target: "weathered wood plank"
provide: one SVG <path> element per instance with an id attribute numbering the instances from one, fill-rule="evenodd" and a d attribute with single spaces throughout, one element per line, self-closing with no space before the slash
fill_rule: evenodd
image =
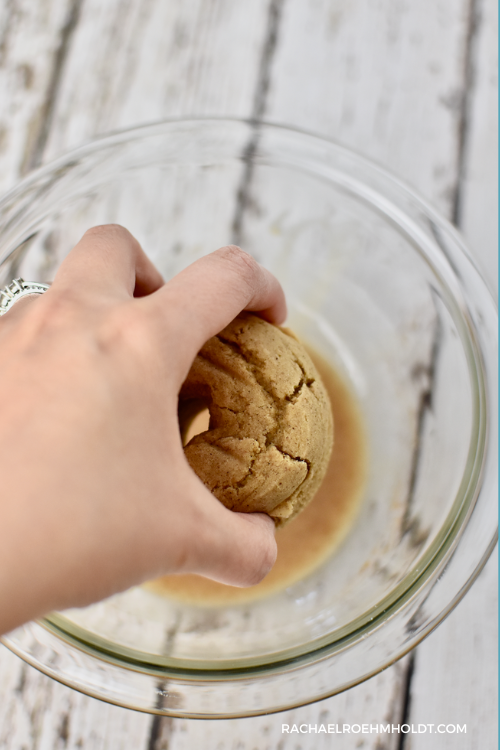
<path id="1" fill-rule="evenodd" d="M 228 114 L 247 117 L 251 112 L 268 16 L 268 0 L 259 0 L 244 6 L 227 0 L 208 2 L 194 0 L 178 3 L 155 0 L 113 0 L 103 3 L 98 0 L 86 0 L 65 69 L 54 114 L 54 121 L 45 156 L 49 158 L 81 143 L 98 134 L 139 123 L 188 114 Z"/>
<path id="2" fill-rule="evenodd" d="M 340 724 L 361 724 L 400 723 L 403 709 L 406 659 L 364 684 L 342 694 L 313 705 L 265 717 L 207 722 L 175 719 L 160 719 L 106 704 L 78 693 L 51 680 L 22 662 L 2 646 L 0 650 L 0 683 L 2 687 L 0 707 L 0 748 L 11 750 L 77 750 L 88 747 L 94 750 L 130 750 L 190 750 L 195 747 L 222 750 L 275 750 L 296 750 L 298 741 L 302 748 L 328 749 L 334 743 L 341 750 L 352 750 L 354 737 L 348 734 L 330 735 L 312 733 L 307 735 L 282 734 L 282 724 Z M 356 736 L 357 747 L 375 747 L 380 737 L 374 734 Z M 397 750 L 399 738 L 397 734 L 384 735 L 383 750 Z"/>
<path id="3" fill-rule="evenodd" d="M 335 139 L 374 159 L 403 178 L 449 215 L 456 188 L 460 104 L 463 96 L 465 43 L 468 29 L 468 0 L 415 3 L 389 0 L 311 0 L 286 0 L 284 7 L 266 117 L 317 131 Z"/>
<path id="4" fill-rule="evenodd" d="M 203 747 L 209 750 L 310 750 L 328 750 L 333 747 L 344 750 L 376 748 L 380 750 L 398 750 L 399 734 L 349 734 L 333 734 L 312 732 L 307 734 L 282 733 L 282 725 L 314 725 L 318 728 L 322 725 L 366 724 L 374 726 L 383 723 L 398 724 L 401 720 L 404 697 L 404 686 L 407 658 L 367 682 L 344 693 L 318 703 L 264 717 L 207 722 L 160 719 L 153 729 L 153 741 L 151 750 L 190 750 Z"/>
<path id="5" fill-rule="evenodd" d="M 259 57 L 267 19 L 267 2 L 254 3 L 243 13 L 230 2 L 201 3 L 127 2 L 85 2 L 78 23 L 64 58 L 55 69 L 62 35 L 74 4 L 66 0 L 54 0 L 41 3 L 19 2 L 2 5 L 0 92 L 2 107 L 0 131 L 0 176 L 2 193 L 19 177 L 26 165 L 40 158 L 45 145 L 44 129 L 51 106 L 50 156 L 105 130 L 187 112 L 216 111 L 244 115 L 251 113 Z M 47 748 L 147 748 L 152 717 L 110 706 L 79 694 L 39 674 L 1 646 L 0 651 L 0 747 L 12 750 Z"/>
<path id="6" fill-rule="evenodd" d="M 498 548 L 478 580 L 464 600 L 436 632 L 418 648 L 412 684 L 409 721 L 467 723 L 467 736 L 443 735 L 419 735 L 412 737 L 407 746 L 413 750 L 468 750 L 471 746 L 491 750 L 498 745 Z M 466 114 L 465 151 L 458 215 L 461 227 L 492 289 L 497 289 L 498 245 L 498 183 L 497 179 L 498 127 L 497 93 L 498 67 L 497 38 L 498 7 L 495 0 L 485 0 L 476 7 L 477 17 L 470 62 L 472 91 L 468 97 L 469 110 Z"/>
<path id="7" fill-rule="evenodd" d="M 0 750 L 79 750 L 88 748 L 92 750 L 131 750 L 146 750 L 152 721 L 151 716 L 110 705 L 81 694 L 56 682 L 24 663 L 0 644 Z"/>
<path id="8" fill-rule="evenodd" d="M 55 68 L 60 50 L 63 31 L 67 26 L 72 6 L 71 0 L 45 0 L 34 3 L 29 0 L 13 0 L 0 4 L 0 195 L 24 172 L 30 161 L 37 138 L 47 114 L 46 106 L 56 73 Z"/>
<path id="9" fill-rule="evenodd" d="M 184 4 L 119 0 L 105 4 L 86 0 L 75 19 L 75 2 L 52 2 L 56 9 L 44 25 L 35 13 L 10 22 L 4 44 L 5 78 L 4 88 L 11 100 L 5 97 L 5 123 L 2 131 L 8 168 L 2 170 L 6 190 L 28 164 L 32 166 L 44 156 L 48 158 L 104 131 L 149 120 L 189 113 L 228 113 L 243 116 L 251 115 L 262 48 L 265 44 L 268 8 L 267 0 L 253 3 L 246 9 L 225 0 L 208 3 L 193 1 Z M 147 748 L 150 737 L 151 717 L 113 707 L 71 691 L 29 668 L 2 647 L 0 651 L 0 746 L 11 750 L 90 747 Z M 33 51 L 47 49 L 45 57 L 38 56 L 32 99 L 15 87 L 15 76 L 24 72 L 32 82 Z M 11 146 L 17 137 L 17 151 Z M 20 110 L 16 120 L 16 105 Z"/>
<path id="10" fill-rule="evenodd" d="M 323 132 L 355 147 L 387 165 L 415 186 L 450 216 L 456 199 L 460 154 L 461 103 L 464 96 L 466 45 L 469 27 L 468 4 L 440 4 L 431 8 L 405 4 L 381 3 L 359 4 L 337 3 L 334 11 L 330 3 L 300 3 L 289 0 L 284 5 L 284 18 L 278 34 L 278 46 L 271 76 L 269 104 L 263 115 L 279 121 L 289 122 Z M 256 743 L 253 729 L 241 737 L 238 723 L 229 723 L 227 729 L 234 737 L 219 746 L 250 748 Z M 156 748 L 164 747 L 163 741 L 178 742 L 174 723 L 161 723 Z M 374 681 L 349 692 L 359 706 L 373 695 Z M 319 705 L 295 712 L 302 721 L 312 717 L 316 723 L 321 715 Z M 300 737 L 300 745 L 305 748 L 318 746 L 319 738 L 311 736 Z M 366 747 L 374 747 L 380 738 L 363 738 Z M 383 701 L 389 698 L 386 690 L 378 707 L 379 720 L 383 713 Z M 386 675 L 400 686 L 396 673 Z M 332 705 L 342 700 L 342 695 L 332 699 Z M 353 742 L 343 738 L 348 747 Z M 421 669 L 424 681 L 427 671 Z M 260 720 L 252 720 L 258 728 Z"/>
<path id="11" fill-rule="evenodd" d="M 466 597 L 444 623 L 417 649 L 414 674 L 411 684 L 410 710 L 406 721 L 411 724 L 435 724 L 435 733 L 439 724 L 466 724 L 466 734 L 435 734 L 424 733 L 408 736 L 408 741 L 403 750 L 469 750 L 474 747 L 483 750 L 495 750 L 498 746 L 498 646 L 497 642 L 498 622 L 498 547 L 480 577 Z"/>
<path id="12" fill-rule="evenodd" d="M 496 69 L 480 57 L 476 77 L 476 106 L 468 124 L 477 139 L 465 144 L 463 137 L 470 85 L 468 58 L 472 22 L 469 2 L 424 4 L 370 2 L 361 4 L 354 2 L 327 3 L 320 0 L 306 4 L 289 0 L 285 3 L 266 116 L 325 133 L 371 156 L 406 179 L 451 218 L 458 199 L 463 164 L 468 178 L 461 195 L 465 225 L 473 246 L 481 244 L 488 269 L 495 266 L 493 247 L 485 250 L 486 236 L 496 239 L 495 221 L 478 228 L 478 243 L 472 240 L 471 203 L 465 198 L 473 189 L 477 207 L 488 196 L 486 205 L 494 204 L 495 141 L 482 142 L 486 131 L 496 134 L 496 123 L 492 115 L 495 99 L 490 90 L 496 86 Z M 492 696 L 491 710 L 495 702 L 495 667 L 488 668 L 480 656 L 462 648 L 468 632 L 467 618 L 460 620 L 460 610 L 449 621 L 457 624 L 452 634 L 446 623 L 433 637 L 441 644 L 415 673 L 415 689 L 425 696 L 427 681 L 440 674 L 442 689 L 433 691 L 431 698 L 444 714 L 452 702 L 443 684 L 455 671 L 447 672 L 448 664 L 460 654 L 462 673 L 470 677 L 454 684 L 453 704 L 472 707 L 476 689 Z M 487 619 L 479 628 L 486 648 L 496 642 L 496 619 Z M 474 590 L 461 609 L 471 613 L 479 606 Z M 495 737 L 494 723 L 484 721 L 482 736 Z M 477 45 L 483 55 L 495 43 L 481 40 Z M 493 38 L 496 26 L 490 8 L 487 24 Z M 469 732 L 481 721 L 469 710 Z M 411 714 L 413 721 L 420 721 L 416 707 Z M 483 187 L 486 175 L 490 175 L 486 192 Z M 413 748 L 413 738 L 407 738 L 407 746 Z M 428 747 L 421 737 L 419 747 Z M 470 747 L 466 742 L 454 747 Z M 415 662 L 419 665 L 419 650 Z"/>
<path id="13" fill-rule="evenodd" d="M 466 34 L 466 4 L 405 4 L 313 1 L 307 4 L 286 0 L 269 94 L 268 117 L 301 125 L 343 140 L 393 168 L 445 210 L 450 210 L 456 185 L 458 101 L 462 95 L 463 44 Z M 267 3 L 253 3 L 239 14 L 233 2 L 204 3 L 191 1 L 175 8 L 173 3 L 116 1 L 103 4 L 86 0 L 53 104 L 52 123 L 45 152 L 46 159 L 100 132 L 146 120 L 191 112 L 251 114 L 257 84 L 258 64 L 266 35 Z M 35 739 L 19 735 L 9 749 L 52 747 L 147 747 L 151 719 L 93 701 L 41 677 L 4 652 L 0 667 L 7 658 L 12 666 L 1 674 L 2 693 L 8 696 L 5 715 L 31 716 L 50 728 Z M 319 723 L 325 710 L 333 720 L 362 721 L 369 715 L 378 723 L 401 711 L 401 664 L 342 696 L 280 716 L 212 723 L 166 720 L 156 721 L 154 750 L 170 747 L 295 748 L 298 743 L 281 736 L 281 721 Z M 332 747 L 322 738 L 307 734 L 299 739 L 303 748 Z M 18 668 L 37 675 L 22 694 L 14 690 L 20 679 Z M 37 87 L 38 97 L 29 110 L 39 117 L 46 100 Z M 16 164 L 21 164 L 27 151 L 25 137 Z M 341 747 L 352 748 L 352 739 L 343 738 Z M 61 13 L 58 29 L 65 25 L 67 14 Z M 34 708 L 42 702 L 44 721 Z M 59 726 L 69 739 L 58 739 Z M 22 128 L 28 129 L 21 113 L 18 120 Z M 426 670 L 418 667 L 425 687 Z M 9 174 L 8 180 L 14 179 L 18 165 Z M 58 41 L 51 36 L 53 55 Z M 137 725 L 127 724 L 137 715 Z"/>
<path id="14" fill-rule="evenodd" d="M 498 33 L 498 3 L 494 0 L 482 0 L 477 7 L 477 30 L 473 48 L 474 57 L 471 61 L 471 93 L 469 100 L 470 109 L 467 120 L 463 182 L 459 220 L 461 228 L 477 258 L 488 282 L 493 290 L 498 289 Z"/>

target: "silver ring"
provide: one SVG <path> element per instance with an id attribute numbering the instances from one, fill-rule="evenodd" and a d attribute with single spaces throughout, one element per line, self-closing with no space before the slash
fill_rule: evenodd
<path id="1" fill-rule="evenodd" d="M 49 289 L 49 285 L 37 282 L 26 282 L 21 277 L 15 279 L 9 284 L 4 287 L 0 292 L 0 316 L 4 315 L 17 301 L 23 297 L 34 294 L 42 294 Z"/>

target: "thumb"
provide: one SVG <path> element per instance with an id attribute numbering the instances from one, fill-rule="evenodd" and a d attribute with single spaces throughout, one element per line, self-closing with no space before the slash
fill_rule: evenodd
<path id="1" fill-rule="evenodd" d="M 209 517 L 203 512 L 203 518 L 196 523 L 197 532 L 192 548 L 186 560 L 187 569 L 181 572 L 195 573 L 219 582 L 234 586 L 245 587 L 257 584 L 266 576 L 276 561 L 277 552 L 274 521 L 264 513 L 241 513 L 229 511 L 204 488 L 209 496 L 205 501 L 204 505 L 209 512 Z"/>

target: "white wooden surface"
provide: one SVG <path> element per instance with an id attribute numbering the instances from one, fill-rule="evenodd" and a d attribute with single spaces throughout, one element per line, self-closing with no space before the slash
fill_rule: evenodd
<path id="1" fill-rule="evenodd" d="M 461 226 L 492 285 L 497 269 L 496 117 L 497 63 L 496 0 L 255 0 L 249 4 L 232 0 L 42 0 L 3 0 L 0 4 L 0 190 L 6 190 L 25 170 L 107 130 L 173 115 L 197 113 L 255 115 L 311 129 L 341 141 L 377 160 L 404 178 Z M 209 722 L 157 719 L 101 703 L 56 684 L 0 648 L 0 746 L 1 750 L 90 749 L 176 750 L 201 747 L 225 750 L 307 750 L 328 748 L 380 750 L 491 749 L 497 746 L 496 632 L 496 563 L 492 559 L 471 592 L 446 622 L 407 658 L 366 683 L 327 701 L 275 716 L 241 720 Z M 385 736 L 281 735 L 281 723 L 399 723 L 404 717 L 412 723 L 467 723 L 467 735 L 431 735 Z"/>

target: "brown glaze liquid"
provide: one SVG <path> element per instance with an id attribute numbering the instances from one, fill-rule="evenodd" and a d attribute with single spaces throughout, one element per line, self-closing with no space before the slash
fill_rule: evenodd
<path id="1" fill-rule="evenodd" d="M 278 555 L 274 568 L 261 583 L 246 589 L 229 586 L 195 575 L 168 575 L 145 584 L 149 590 L 175 600 L 205 606 L 236 604 L 256 600 L 283 589 L 305 577 L 327 559 L 344 539 L 354 521 L 363 493 L 366 477 L 366 443 L 360 409 L 351 390 L 329 364 L 313 352 L 309 352 L 321 376 L 330 398 L 334 419 L 334 446 L 327 473 L 319 490 L 307 508 L 282 529 L 276 531 Z M 201 415 L 191 426 L 186 441 L 207 427 L 202 422 L 205 415 Z"/>

